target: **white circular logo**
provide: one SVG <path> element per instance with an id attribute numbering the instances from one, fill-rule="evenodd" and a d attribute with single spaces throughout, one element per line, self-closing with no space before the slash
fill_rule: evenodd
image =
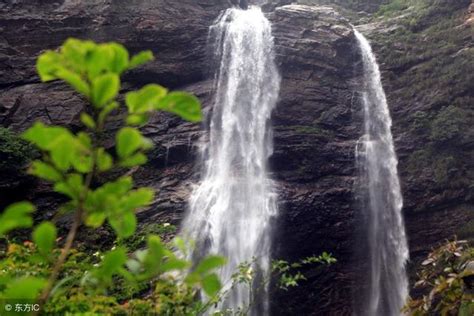
<path id="1" fill-rule="evenodd" d="M 5 308 L 6 311 L 11 311 L 12 309 L 12 305 L 8 304 L 6 304 L 4 308 Z"/>

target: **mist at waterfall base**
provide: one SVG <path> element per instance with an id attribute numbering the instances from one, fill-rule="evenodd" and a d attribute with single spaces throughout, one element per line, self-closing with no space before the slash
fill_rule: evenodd
<path id="1" fill-rule="evenodd" d="M 252 303 L 251 314 L 264 315 L 268 313 L 267 287 L 261 285 L 261 278 L 269 273 L 271 240 L 271 222 L 273 217 L 277 215 L 276 198 L 272 181 L 267 174 L 267 161 L 273 150 L 270 116 L 278 98 L 280 79 L 274 60 L 273 41 L 270 23 L 258 7 L 253 6 L 246 10 L 232 8 L 224 12 L 210 28 L 209 43 L 219 64 L 215 77 L 215 102 L 211 113 L 208 139 L 203 150 L 203 168 L 201 181 L 194 190 L 189 201 L 189 211 L 183 225 L 182 235 L 196 242 L 196 249 L 192 259 L 196 260 L 210 254 L 218 254 L 227 258 L 227 265 L 219 271 L 219 276 L 224 286 L 224 290 L 230 289 L 229 293 L 216 309 L 238 309 Z M 231 289 L 232 277 L 241 263 L 254 261 L 252 269 L 258 273 L 252 291 L 245 285 L 239 284 Z"/>
<path id="2" fill-rule="evenodd" d="M 402 212 L 403 202 L 397 168 L 398 163 L 395 151 L 391 129 L 392 122 L 385 94 L 381 80 L 381 74 L 375 56 L 367 39 L 359 31 L 354 30 L 361 51 L 364 73 L 364 85 L 362 93 L 362 98 L 364 121 L 364 134 L 358 142 L 356 150 L 356 161 L 359 172 L 357 184 L 357 192 L 362 214 L 361 230 L 364 253 L 360 256 L 365 260 L 367 270 L 362 277 L 367 285 L 367 290 L 359 296 L 359 301 L 355 302 L 356 314 L 367 316 L 397 316 L 402 314 L 401 310 L 405 303 L 408 293 L 408 282 L 405 268 L 409 255 Z"/>

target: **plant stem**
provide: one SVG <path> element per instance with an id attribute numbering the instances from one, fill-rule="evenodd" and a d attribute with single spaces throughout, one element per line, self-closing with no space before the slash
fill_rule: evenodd
<path id="1" fill-rule="evenodd" d="M 66 242 L 56 263 L 48 280 L 48 282 L 39 299 L 39 302 L 41 306 L 45 304 L 50 295 L 57 278 L 73 244 L 77 231 L 80 225 L 82 220 L 83 210 L 81 207 L 76 213 L 73 223 L 67 236 Z"/>
<path id="2" fill-rule="evenodd" d="M 87 198 L 93 180 L 96 172 L 97 158 L 97 151 L 95 146 L 92 146 L 92 169 L 87 175 L 84 185 L 84 191 L 81 195 L 78 202 L 78 208 L 75 214 L 73 222 L 67 236 L 65 244 L 58 259 L 55 264 L 47 283 L 38 301 L 40 306 L 44 306 L 52 292 L 55 283 L 72 247 L 78 230 L 82 222 L 82 219 L 85 212 L 84 204 Z M 94 138 L 98 136 L 95 133 Z M 34 315 L 38 315 L 36 311 Z"/>

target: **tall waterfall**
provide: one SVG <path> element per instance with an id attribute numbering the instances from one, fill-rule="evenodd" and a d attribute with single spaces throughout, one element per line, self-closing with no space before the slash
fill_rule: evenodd
<path id="1" fill-rule="evenodd" d="M 403 203 L 397 169 L 398 163 L 394 147 L 391 129 L 392 123 L 386 97 L 382 85 L 380 71 L 369 42 L 362 34 L 355 30 L 355 34 L 362 54 L 365 84 L 363 93 L 364 127 L 364 134 L 358 143 L 356 150 L 356 157 L 359 169 L 360 195 L 364 213 L 364 221 L 362 225 L 366 238 L 368 250 L 369 288 L 365 300 L 362 315 L 377 316 L 383 315 L 390 316 L 402 315 L 401 311 L 408 294 L 408 284 L 405 266 L 409 255 L 402 213 Z"/>
<path id="2" fill-rule="evenodd" d="M 260 278 L 268 273 L 270 262 L 269 254 L 271 244 L 270 233 L 271 219 L 277 214 L 276 197 L 272 182 L 267 173 L 267 160 L 272 151 L 272 137 L 270 127 L 270 116 L 278 98 L 280 79 L 274 60 L 273 41 L 270 23 L 258 7 L 252 6 L 247 10 L 227 9 L 210 28 L 210 43 L 216 52 L 220 65 L 215 77 L 216 91 L 215 101 L 210 122 L 209 140 L 204 151 L 204 168 L 201 181 L 192 193 L 189 212 L 183 226 L 183 232 L 197 243 L 196 251 L 197 257 L 209 254 L 217 254 L 227 257 L 228 263 L 220 272 L 220 278 L 226 286 L 230 286 L 232 275 L 240 263 L 254 261 L 253 271 L 257 271 Z M 259 315 L 266 314 L 268 309 L 266 286 L 254 284 L 255 291 L 251 291 L 244 285 L 236 285 L 218 308 L 236 308 L 247 305 L 250 301 L 254 303 L 253 313 Z M 256 292 L 260 293 L 255 297 L 249 297 Z"/>

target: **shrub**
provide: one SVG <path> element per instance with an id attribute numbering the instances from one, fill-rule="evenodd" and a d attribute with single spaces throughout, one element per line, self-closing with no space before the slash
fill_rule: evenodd
<path id="1" fill-rule="evenodd" d="M 409 315 L 457 315 L 464 316 L 473 315 L 474 311 L 474 303 L 464 281 L 466 277 L 474 277 L 474 272 L 466 268 L 469 263 L 474 261 L 474 249 L 470 247 L 466 241 L 452 241 L 432 251 L 422 263 L 420 269 L 419 278 L 414 287 L 424 290 L 428 294 L 419 299 L 410 299 L 404 309 Z"/>
<path id="2" fill-rule="evenodd" d="M 26 141 L 22 139 L 9 129 L 4 127 L 0 127 L 0 170 L 2 173 L 7 172 L 14 172 L 24 167 L 37 153 L 33 146 Z"/>
<path id="3" fill-rule="evenodd" d="M 117 99 L 120 88 L 120 77 L 127 70 L 137 67 L 153 58 L 151 51 L 142 52 L 132 57 L 122 45 L 115 43 L 98 44 L 69 38 L 58 51 L 47 51 L 38 58 L 37 68 L 42 81 L 63 80 L 84 97 L 91 105 L 80 115 L 83 128 L 78 134 L 59 126 L 48 126 L 38 122 L 23 133 L 22 137 L 36 146 L 42 153 L 42 158 L 32 162 L 29 173 L 52 184 L 55 192 L 63 195 L 68 201 L 59 209 L 63 213 L 72 213 L 72 224 L 60 250 L 57 245 L 57 228 L 53 222 L 45 221 L 34 227 L 32 234 L 34 247 L 18 255 L 16 250 L 18 246 L 11 243 L 0 266 L 15 262 L 15 269 L 5 269 L 0 279 L 0 296 L 3 301 L 25 299 L 36 301 L 47 311 L 60 313 L 79 312 L 117 314 L 120 308 L 115 298 L 106 297 L 107 292 L 118 282 L 122 282 L 130 294 L 152 280 L 157 287 L 164 286 L 171 289 L 156 304 L 179 297 L 179 303 L 163 305 L 158 309 L 161 314 L 167 315 L 179 314 L 181 310 L 203 309 L 201 301 L 197 299 L 196 292 L 201 290 L 212 299 L 220 289 L 220 282 L 214 271 L 225 263 L 224 258 L 214 256 L 206 257 L 193 268 L 190 262 L 181 258 L 177 253 L 186 251 L 183 241 L 176 239 L 174 251 L 169 250 L 157 235 L 149 234 L 146 239 L 146 249 L 130 253 L 122 241 L 134 235 L 137 224 L 135 213 L 138 209 L 148 206 L 153 201 L 154 191 L 150 188 L 135 188 L 131 177 L 127 175 L 128 170 L 147 163 L 146 151 L 152 147 L 152 142 L 143 136 L 139 128 L 147 123 L 151 113 L 159 110 L 173 113 L 189 121 L 198 122 L 202 116 L 199 102 L 195 97 L 183 92 L 171 92 L 157 84 L 150 84 L 137 91 L 128 92 L 125 96 L 126 113 L 122 126 L 115 136 L 115 154 L 103 146 L 103 132 L 110 113 L 121 107 Z M 107 221 L 117 236 L 117 246 L 99 255 L 89 265 L 88 258 L 74 263 L 74 244 L 77 232 L 81 225 L 97 229 Z M 27 201 L 10 205 L 0 216 L 0 239 L 14 229 L 32 227 L 34 206 Z M 96 177 L 108 174 L 109 182 L 99 184 Z M 147 308 L 147 303 L 142 303 L 140 308 Z M 63 304 L 66 297 L 69 303 Z"/>
<path id="4" fill-rule="evenodd" d="M 430 139 L 437 144 L 447 144 L 445 143 L 457 144 L 459 143 L 463 133 L 464 133 L 468 124 L 466 119 L 467 115 L 465 111 L 455 106 L 448 106 L 439 112 L 432 124 L 431 129 Z"/>

